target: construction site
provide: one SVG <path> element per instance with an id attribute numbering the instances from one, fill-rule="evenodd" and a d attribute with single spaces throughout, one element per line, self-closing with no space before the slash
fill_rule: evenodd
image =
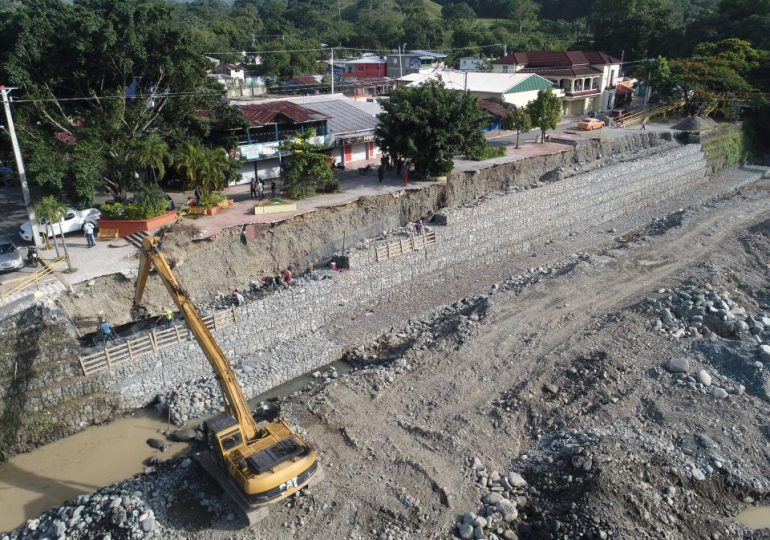
<path id="1" fill-rule="evenodd" d="M 0 423 L 0 539 L 246 538 L 351 539 L 460 538 L 465 539 L 770 538 L 770 312 L 770 169 L 753 165 L 727 166 L 721 143 L 740 129 L 733 125 L 686 131 L 661 122 L 647 130 L 614 130 L 612 136 L 552 139 L 537 156 L 458 163 L 445 182 L 417 182 L 267 224 L 245 223 L 206 235 L 187 222 L 141 239 L 123 270 L 73 284 L 71 291 L 7 303 L 0 314 Z M 276 268 L 294 268 L 290 285 L 263 287 Z M 104 319 L 114 324 L 120 339 L 105 342 L 93 332 Z M 170 308 L 174 314 L 163 327 L 142 325 Z"/>

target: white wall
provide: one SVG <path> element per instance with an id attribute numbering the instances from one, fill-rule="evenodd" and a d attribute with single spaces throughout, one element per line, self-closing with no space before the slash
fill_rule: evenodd
<path id="1" fill-rule="evenodd" d="M 280 176 L 280 168 L 278 159 L 272 159 L 268 160 L 256 161 L 259 178 L 264 180 L 268 179 L 277 178 Z M 248 184 L 254 176 L 254 162 L 242 162 L 241 179 L 233 184 L 236 185 Z"/>

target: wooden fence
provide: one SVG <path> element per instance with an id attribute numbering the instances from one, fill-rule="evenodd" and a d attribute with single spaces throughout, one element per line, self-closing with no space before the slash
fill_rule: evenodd
<path id="1" fill-rule="evenodd" d="M 84 374 L 88 376 L 101 370 L 132 360 L 144 354 L 155 352 L 161 349 L 188 340 L 188 331 L 185 325 L 175 325 L 163 330 L 153 330 L 145 334 L 126 339 L 121 344 L 108 345 L 99 351 L 78 357 Z M 238 323 L 237 313 L 234 307 L 203 317 L 204 324 L 212 331 Z"/>
<path id="2" fill-rule="evenodd" d="M 393 242 L 377 246 L 375 249 L 376 259 L 378 262 L 414 251 L 420 250 L 436 244 L 436 234 L 434 230 L 420 235 L 415 235 Z"/>

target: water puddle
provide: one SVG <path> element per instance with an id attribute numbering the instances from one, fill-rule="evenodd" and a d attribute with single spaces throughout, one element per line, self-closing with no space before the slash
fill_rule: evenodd
<path id="1" fill-rule="evenodd" d="M 144 470 L 144 461 L 153 456 L 157 456 L 165 460 L 183 453 L 188 449 L 188 444 L 168 442 L 161 432 L 167 431 L 169 426 L 164 419 L 146 410 L 131 416 L 118 419 L 106 425 L 90 427 L 81 432 L 26 453 L 15 456 L 0 466 L 0 531 L 7 531 L 55 506 L 82 494 L 92 492 L 110 484 L 124 480 Z M 310 373 L 291 380 L 250 400 L 250 405 L 254 408 L 261 402 L 285 397 L 305 388 L 312 382 L 321 382 L 324 378 L 314 378 Z M 351 365 L 339 361 L 318 370 L 322 374 L 329 373 L 332 367 L 340 377 L 350 371 Z M 145 444 L 148 438 L 162 439 L 170 449 L 164 453 Z M 196 420 L 188 425 L 197 425 L 201 420 Z"/>
<path id="2" fill-rule="evenodd" d="M 169 449 L 165 454 L 147 445 L 145 440 L 152 438 L 164 439 L 160 432 L 167 429 L 167 425 L 163 420 L 143 412 L 130 417 L 120 418 L 108 424 L 90 427 L 86 430 L 23 454 L 17 455 L 0 465 L 0 531 L 11 530 L 26 520 L 81 494 L 92 492 L 106 485 L 126 479 L 144 470 L 143 461 L 154 455 L 166 460 L 187 450 L 187 444 L 167 442 Z"/>
<path id="3" fill-rule="evenodd" d="M 765 528 L 770 528 L 770 506 L 752 506 L 746 508 L 736 517 L 736 521 L 754 530 Z"/>

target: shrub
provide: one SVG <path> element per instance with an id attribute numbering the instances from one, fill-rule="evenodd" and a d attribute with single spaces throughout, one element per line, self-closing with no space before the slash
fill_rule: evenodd
<path id="1" fill-rule="evenodd" d="M 493 147 L 486 145 L 480 153 L 472 156 L 467 156 L 476 161 L 481 161 L 498 157 L 506 156 L 506 151 L 504 147 Z"/>
<path id="2" fill-rule="evenodd" d="M 223 193 L 219 192 L 213 192 L 205 196 L 201 197 L 201 201 L 200 205 L 205 208 L 210 209 L 225 201 L 226 197 Z"/>

